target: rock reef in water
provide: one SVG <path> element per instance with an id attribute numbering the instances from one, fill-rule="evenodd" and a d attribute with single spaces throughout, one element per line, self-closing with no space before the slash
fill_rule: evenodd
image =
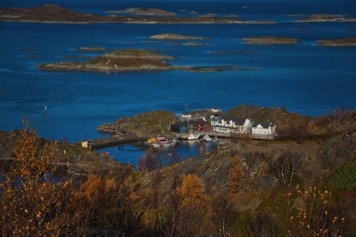
<path id="1" fill-rule="evenodd" d="M 157 34 L 159 35 L 154 35 L 150 37 L 150 39 L 161 40 L 205 40 L 206 38 L 195 36 L 190 36 L 178 34 Z"/>
<path id="2" fill-rule="evenodd" d="M 108 48 L 100 47 L 81 47 L 77 49 L 77 51 L 82 52 L 101 52 L 110 50 Z"/>
<path id="3" fill-rule="evenodd" d="M 212 51 L 208 52 L 208 54 L 219 55 L 245 55 L 256 54 L 256 52 L 254 51 Z"/>
<path id="4" fill-rule="evenodd" d="M 347 38 L 343 39 L 327 40 L 318 40 L 317 43 L 322 46 L 335 47 L 356 47 L 356 38 Z"/>
<path id="5" fill-rule="evenodd" d="M 229 71 L 257 71 L 260 69 L 256 68 L 246 68 L 235 66 L 186 66 L 181 68 L 183 71 L 192 72 L 210 73 L 214 72 Z"/>
<path id="6" fill-rule="evenodd" d="M 248 44 L 265 45 L 283 45 L 296 44 L 300 41 L 296 38 L 279 37 L 265 36 L 263 37 L 245 38 L 241 39 L 246 43 Z"/>

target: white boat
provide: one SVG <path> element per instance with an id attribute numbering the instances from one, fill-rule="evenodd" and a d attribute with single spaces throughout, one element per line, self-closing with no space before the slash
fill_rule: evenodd
<path id="1" fill-rule="evenodd" d="M 207 134 L 205 134 L 203 138 L 203 140 L 206 142 L 210 142 L 214 140 Z"/>
<path id="2" fill-rule="evenodd" d="M 200 136 L 200 134 L 198 134 L 190 133 L 187 138 L 189 140 L 197 140 Z"/>

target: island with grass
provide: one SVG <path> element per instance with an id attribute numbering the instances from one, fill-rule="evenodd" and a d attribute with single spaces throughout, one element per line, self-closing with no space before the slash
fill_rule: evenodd
<path id="1" fill-rule="evenodd" d="M 111 72 L 115 73 L 124 72 L 163 71 L 174 70 L 182 70 L 188 72 L 196 72 L 207 73 L 225 71 L 240 71 L 253 70 L 257 72 L 258 68 L 254 68 L 235 66 L 228 65 L 218 66 L 213 65 L 203 66 L 175 66 L 167 62 L 167 60 L 174 60 L 175 58 L 171 56 L 161 54 L 151 50 L 137 49 L 123 49 L 119 50 L 114 50 L 105 54 L 93 57 L 83 57 L 89 59 L 83 62 L 65 61 L 61 62 L 41 64 L 37 66 L 39 69 L 49 71 L 81 71 L 104 72 Z"/>
<path id="2" fill-rule="evenodd" d="M 151 16 L 172 16 L 176 15 L 176 13 L 167 11 L 162 9 L 154 8 L 128 8 L 124 10 L 113 10 L 107 11 L 107 13 L 112 14 L 127 14 L 134 15 Z"/>
<path id="3" fill-rule="evenodd" d="M 317 43 L 322 46 L 335 47 L 356 47 L 356 38 L 344 38 L 346 39 L 341 39 L 323 40 L 318 40 Z"/>
<path id="4" fill-rule="evenodd" d="M 184 35 L 171 33 L 167 33 L 169 34 L 159 34 L 151 36 L 150 39 L 161 40 L 206 40 L 207 38 L 195 36 Z"/>
<path id="5" fill-rule="evenodd" d="M 169 56 L 168 56 L 157 53 L 153 51 L 144 50 L 136 49 L 126 49 L 124 50 L 116 50 L 106 54 L 99 56 L 91 58 L 85 62 L 63 62 L 44 64 L 39 65 L 39 68 L 43 70 L 58 71 L 86 71 L 109 72 L 127 72 L 152 71 L 158 71 L 171 70 L 175 68 L 168 63 L 163 60 L 169 60 L 174 58 Z"/>
<path id="6" fill-rule="evenodd" d="M 245 38 L 241 39 L 246 43 L 248 44 L 265 45 L 287 45 L 296 44 L 300 41 L 296 38 L 279 37 L 267 36 L 263 36 L 261 37 L 257 37 Z"/>
<path id="7" fill-rule="evenodd" d="M 332 14 L 314 14 L 302 19 L 295 20 L 295 22 L 304 23 L 325 22 L 356 22 L 356 17 L 351 17 L 349 18 L 342 15 Z"/>

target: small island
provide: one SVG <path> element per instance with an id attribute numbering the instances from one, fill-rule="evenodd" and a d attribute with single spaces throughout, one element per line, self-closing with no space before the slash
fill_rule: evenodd
<path id="1" fill-rule="evenodd" d="M 300 41 L 296 38 L 277 37 L 267 36 L 263 36 L 265 37 L 244 38 L 242 39 L 245 43 L 249 44 L 264 45 L 285 45 L 296 44 Z"/>
<path id="2" fill-rule="evenodd" d="M 173 24 L 171 23 L 180 24 L 268 24 L 273 22 L 264 20 L 250 21 L 245 21 L 235 17 L 205 16 L 179 16 L 174 13 L 167 12 L 159 9 L 149 9 L 133 8 L 122 11 L 109 11 L 109 15 L 101 15 L 89 13 L 85 13 L 77 12 L 67 8 L 52 4 L 46 4 L 41 6 L 32 8 L 6 8 L 0 7 L 0 21 L 15 22 L 30 22 L 53 23 L 70 23 L 74 24 L 83 23 L 87 24 L 100 23 L 120 23 L 143 24 Z M 126 13 L 126 15 L 114 15 L 118 13 Z"/>
<path id="3" fill-rule="evenodd" d="M 355 22 L 356 20 L 356 18 L 346 18 L 342 15 L 330 14 L 314 14 L 307 17 L 307 18 L 295 20 L 295 22 L 305 23 L 322 22 Z"/>
<path id="4" fill-rule="evenodd" d="M 126 14 L 135 15 L 152 16 L 172 16 L 176 15 L 176 13 L 167 11 L 161 9 L 153 8 L 127 8 L 129 9 L 121 10 L 115 10 L 107 11 L 107 13 L 112 14 Z"/>
<path id="5" fill-rule="evenodd" d="M 116 50 L 106 54 L 92 58 L 85 62 L 62 62 L 47 64 L 42 64 L 38 67 L 43 70 L 60 71 L 86 71 L 109 72 L 126 72 L 153 71 L 161 71 L 174 69 L 175 68 L 163 60 L 168 59 L 166 60 L 173 59 L 173 57 L 168 56 L 156 53 L 152 51 L 136 49 L 127 49 L 123 50 Z"/>
<path id="6" fill-rule="evenodd" d="M 116 73 L 121 72 L 167 71 L 168 70 L 180 70 L 188 72 L 199 72 L 203 73 L 227 71 L 243 71 L 250 70 L 257 71 L 257 68 L 248 68 L 236 66 L 188 66 L 174 66 L 164 60 L 171 60 L 175 59 L 174 57 L 157 53 L 155 51 L 139 49 L 123 49 L 119 50 L 115 50 L 99 56 L 89 58 L 86 62 L 62 62 L 43 64 L 41 64 L 37 67 L 42 70 L 53 71 L 81 71 L 104 72 L 112 72 Z"/>
<path id="7" fill-rule="evenodd" d="M 210 44 L 206 44 L 197 42 L 185 42 L 187 43 L 183 43 L 182 46 L 188 46 L 192 47 L 201 46 L 207 46 Z"/>
<path id="8" fill-rule="evenodd" d="M 174 34 L 172 33 L 170 34 L 159 34 L 151 36 L 150 39 L 161 40 L 206 40 L 206 38 L 195 36 L 190 36 L 178 34 Z"/>
<path id="9" fill-rule="evenodd" d="M 335 47 L 356 47 L 356 38 L 347 38 L 343 39 L 327 40 L 318 40 L 317 43 L 322 46 Z"/>

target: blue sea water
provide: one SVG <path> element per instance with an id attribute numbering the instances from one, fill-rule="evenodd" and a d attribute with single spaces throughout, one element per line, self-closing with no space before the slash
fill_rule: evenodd
<path id="1" fill-rule="evenodd" d="M 145 24 L 53 24 L 0 22 L 0 130 L 9 130 L 21 128 L 23 118 L 28 116 L 41 135 L 46 138 L 73 142 L 102 136 L 96 131 L 96 127 L 105 122 L 112 122 L 123 116 L 132 116 L 143 112 L 160 109 L 180 113 L 187 108 L 192 109 L 218 107 L 225 111 L 242 104 L 246 104 L 270 107 L 284 106 L 290 111 L 310 115 L 321 115 L 332 111 L 335 107 L 354 108 L 356 99 L 356 48 L 339 48 L 323 47 L 316 44 L 315 40 L 356 37 L 356 23 L 296 23 L 292 21 L 316 13 L 342 14 L 348 17 L 356 17 L 356 9 L 354 1 L 294 1 L 181 1 L 177 2 L 157 1 L 79 1 L 60 0 L 54 1 L 28 1 L 22 0 L 8 1 L 1 1 L 0 6 L 30 7 L 50 2 L 81 11 L 106 15 L 107 10 L 115 10 L 133 7 L 154 7 L 176 12 L 186 12 L 195 11 L 199 14 L 214 13 L 221 15 L 237 14 L 243 19 L 264 19 L 277 21 L 277 24 L 258 25 L 236 24 L 213 25 L 209 24 L 194 24 L 190 25 L 168 24 L 149 25 Z M 67 59 L 66 56 L 94 56 L 100 53 L 83 53 L 76 51 L 80 47 L 106 47 L 111 49 L 132 48 L 152 49 L 176 57 L 171 63 L 175 65 L 193 65 L 197 66 L 222 65 L 233 65 L 260 69 L 256 71 L 231 71 L 211 73 L 195 73 L 178 71 L 141 73 L 46 72 L 38 69 L 37 64 L 69 60 L 85 60 L 83 59 Z M 255 36 L 278 36 L 295 37 L 301 40 L 300 44 L 292 45 L 262 46 L 246 45 L 241 38 Z M 204 46 L 183 46 L 182 42 L 162 41 L 152 41 L 149 36 L 163 33 L 175 33 L 205 37 Z M 109 149 L 120 160 L 133 162 L 143 151 L 129 152 Z M 253 51 L 257 54 L 211 54 L 217 51 Z M 184 153 L 194 155 L 196 151 Z"/>

